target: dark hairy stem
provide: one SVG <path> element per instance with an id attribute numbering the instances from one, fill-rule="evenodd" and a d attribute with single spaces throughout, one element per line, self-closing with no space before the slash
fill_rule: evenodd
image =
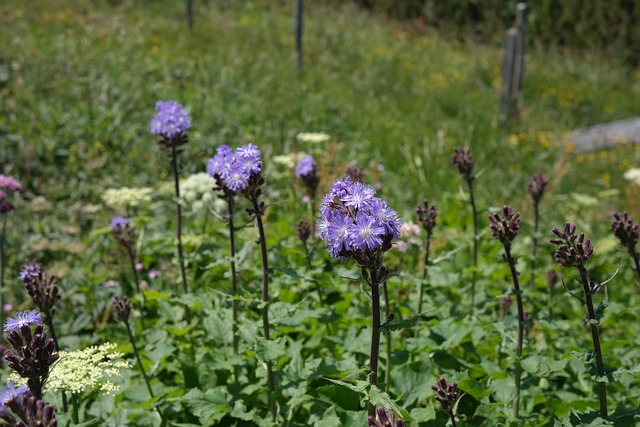
<path id="1" fill-rule="evenodd" d="M 457 427 L 457 424 L 455 419 L 455 415 L 452 409 L 451 411 L 447 411 L 452 423 L 452 425 L 453 427 Z"/>
<path id="2" fill-rule="evenodd" d="M 237 296 L 237 283 L 235 257 L 235 237 L 234 222 L 233 218 L 235 207 L 233 196 L 229 195 L 227 199 L 228 204 L 229 216 L 228 222 L 229 230 L 230 254 L 231 279 L 232 289 L 232 324 L 233 346 L 233 354 L 238 355 L 238 345 L 239 341 L 238 330 L 238 312 L 236 296 Z M 238 371 L 237 366 L 234 365 L 234 377 L 238 382 Z"/>
<path id="3" fill-rule="evenodd" d="M 260 237 L 260 241 L 262 260 L 262 300 L 263 306 L 262 311 L 264 336 L 267 341 L 270 339 L 269 330 L 269 324 L 268 307 L 269 303 L 268 296 L 268 263 L 266 243 L 264 228 L 261 214 L 261 210 L 256 196 L 251 198 Z M 274 422 L 277 421 L 277 410 L 274 395 L 275 389 L 272 362 L 266 361 L 267 370 L 268 398 L 270 411 Z"/>
<path id="4" fill-rule="evenodd" d="M 135 264 L 135 257 L 132 248 L 127 244 L 126 249 L 130 263 L 134 276 L 137 294 L 141 295 L 142 300 L 139 302 L 140 306 L 139 308 L 141 314 L 140 318 L 141 326 L 143 330 L 145 329 L 144 318 L 144 294 L 141 292 L 138 272 L 137 272 Z"/>
<path id="5" fill-rule="evenodd" d="M 370 270 L 371 282 L 372 318 L 372 335 L 369 367 L 371 371 L 370 380 L 370 385 L 377 385 L 378 379 L 378 364 L 380 340 L 380 281 L 374 268 Z M 369 404 L 368 412 L 370 416 L 375 416 L 375 409 L 374 405 Z"/>
<path id="6" fill-rule="evenodd" d="M 387 354 L 385 370 L 385 391 L 389 393 L 390 385 L 391 362 L 392 350 L 392 344 L 391 331 L 388 331 L 385 333 L 386 337 L 386 348 Z M 387 282 L 385 280 L 383 283 L 383 289 L 385 304 L 385 311 L 387 318 L 391 315 L 390 307 Z"/>
<path id="7" fill-rule="evenodd" d="M 6 233 L 6 225 L 7 221 L 6 214 L 3 214 L 3 220 L 2 231 L 0 235 L 0 341 L 3 339 L 4 329 L 2 326 L 4 326 L 4 279 L 5 257 L 4 245 L 5 241 Z"/>
<path id="8" fill-rule="evenodd" d="M 148 378 L 140 357 L 139 352 L 137 347 L 128 321 L 124 321 L 127 330 L 130 341 L 134 350 L 135 355 L 138 363 L 145 382 L 147 388 L 151 397 L 154 398 L 155 396 L 152 389 Z"/>
<path id="9" fill-rule="evenodd" d="M 523 344 L 524 320 L 524 314 L 521 291 L 518 278 L 518 274 L 516 270 L 516 263 L 510 252 L 510 245 L 505 245 L 504 248 L 505 252 L 505 256 L 509 265 L 510 270 L 514 286 L 518 312 L 518 323 L 517 346 L 517 357 L 515 373 L 515 394 L 513 404 L 513 414 L 514 418 L 517 418 L 519 413 L 519 407 L 521 384 L 522 367 L 521 363 Z"/>
<path id="10" fill-rule="evenodd" d="M 535 282 L 535 274 L 537 261 L 538 243 L 539 217 L 539 207 L 537 202 L 534 202 L 534 230 L 532 238 L 532 252 L 531 269 L 530 288 L 533 289 Z"/>
<path id="11" fill-rule="evenodd" d="M 188 291 L 186 274 L 181 236 L 181 225 L 182 221 L 181 216 L 181 207 L 179 199 L 180 198 L 179 175 L 178 167 L 177 150 L 175 145 L 172 145 L 172 156 L 171 161 L 174 177 L 174 182 L 176 201 L 176 234 L 178 245 L 178 254 L 181 273 L 183 293 Z"/>
<path id="12" fill-rule="evenodd" d="M 579 265 L 578 268 L 580 275 L 583 288 L 585 294 L 585 298 L 588 314 L 590 330 L 592 337 L 597 371 L 599 376 L 603 377 L 605 374 L 604 363 L 600 343 L 598 327 L 598 320 L 597 320 L 593 304 L 587 271 L 584 265 Z M 600 412 L 601 417 L 605 418 L 608 414 L 606 388 L 606 384 L 602 382 L 598 382 L 598 389 Z"/>
<path id="13" fill-rule="evenodd" d="M 428 233 L 426 242 L 425 247 L 425 256 L 423 272 L 421 285 L 420 286 L 419 295 L 418 310 L 418 314 L 422 313 L 423 299 L 425 282 L 427 277 L 429 260 L 430 243 L 431 239 L 431 233 Z"/>
<path id="14" fill-rule="evenodd" d="M 473 218 L 473 226 L 474 230 L 473 241 L 473 269 L 472 278 L 471 301 L 471 308 L 473 313 L 475 298 L 475 294 L 476 276 L 478 244 L 477 245 L 478 239 L 478 227 L 477 210 L 476 208 L 472 181 L 469 181 L 468 184 L 470 196 L 470 202 L 472 210 Z"/>
<path id="15" fill-rule="evenodd" d="M 307 269 L 309 272 L 312 268 L 311 259 L 311 252 L 310 252 L 306 241 L 304 240 L 302 241 L 305 252 L 305 256 L 307 264 Z M 316 281 L 315 286 L 318 297 L 320 304 L 321 307 L 324 307 L 322 291 L 319 282 Z"/>
<path id="16" fill-rule="evenodd" d="M 44 316 L 44 321 L 48 328 L 54 343 L 55 349 L 57 353 L 60 349 L 55 331 L 52 317 L 49 313 Z M 68 410 L 68 404 L 66 395 L 64 391 L 61 392 L 62 396 L 63 410 L 66 413 Z"/>
<path id="17" fill-rule="evenodd" d="M 634 245 L 629 247 L 629 252 L 634 260 L 636 270 L 638 277 L 639 281 L 640 279 L 640 257 Z"/>

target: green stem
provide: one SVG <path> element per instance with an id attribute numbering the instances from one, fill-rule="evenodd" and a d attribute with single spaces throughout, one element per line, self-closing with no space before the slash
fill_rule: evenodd
<path id="1" fill-rule="evenodd" d="M 141 300 L 139 301 L 140 317 L 140 322 L 143 331 L 145 329 L 144 316 L 144 302 L 145 298 L 144 295 L 141 291 L 138 272 L 135 266 L 135 257 L 132 248 L 127 244 L 126 249 L 130 263 L 134 276 L 137 294 L 141 296 Z"/>
<path id="2" fill-rule="evenodd" d="M 422 313 L 423 300 L 424 292 L 424 288 L 428 272 L 429 256 L 430 247 L 431 233 L 428 233 L 425 248 L 425 256 L 423 272 L 421 285 L 420 286 L 419 295 L 418 310 L 418 314 Z"/>
<path id="3" fill-rule="evenodd" d="M 129 338 L 133 348 L 139 366 L 151 398 L 155 397 L 145 370 L 140 357 L 139 352 L 137 347 L 128 321 L 125 321 L 125 323 Z"/>
<path id="4" fill-rule="evenodd" d="M 509 243 L 504 245 L 505 254 L 510 270 L 514 286 L 518 312 L 518 324 L 517 347 L 517 357 L 515 373 L 515 394 L 513 404 L 513 414 L 514 418 L 517 418 L 519 414 L 519 408 L 521 385 L 522 368 L 521 361 L 522 357 L 524 324 L 524 313 L 520 286 L 519 283 L 515 260 L 511 255 Z"/>
<path id="5" fill-rule="evenodd" d="M 600 344 L 598 325 L 599 321 L 597 320 L 593 304 L 587 271 L 583 265 L 578 265 L 578 269 L 580 274 L 582 284 L 585 295 L 586 306 L 587 306 L 590 329 L 592 337 L 597 370 L 599 377 L 605 377 L 605 372 L 602 351 Z M 606 388 L 606 384 L 602 382 L 598 382 L 599 399 L 600 411 L 601 417 L 606 418 L 608 414 Z"/>
<path id="6" fill-rule="evenodd" d="M 268 314 L 269 304 L 269 298 L 268 287 L 269 283 L 268 270 L 268 261 L 265 235 L 263 223 L 261 215 L 261 211 L 257 198 L 257 194 L 251 198 L 259 232 L 262 260 L 262 300 L 263 306 L 262 310 L 263 324 L 263 329 L 265 340 L 270 341 L 269 326 L 269 318 Z M 277 410 L 274 398 L 275 388 L 272 361 L 266 361 L 267 371 L 268 398 L 270 411 L 274 422 L 277 422 Z"/>
<path id="7" fill-rule="evenodd" d="M 80 424 L 79 417 L 79 408 L 78 395 L 72 393 L 71 397 L 72 407 L 72 417 L 73 421 L 76 425 Z"/>

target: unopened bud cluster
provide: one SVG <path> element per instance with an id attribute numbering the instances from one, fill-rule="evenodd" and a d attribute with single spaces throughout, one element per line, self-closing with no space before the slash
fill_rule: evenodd
<path id="1" fill-rule="evenodd" d="M 455 149 L 451 159 L 452 163 L 457 167 L 458 171 L 463 177 L 468 184 L 471 185 L 474 179 L 473 173 L 474 161 L 472 156 L 470 150 L 463 148 L 459 147 Z"/>
<path id="2" fill-rule="evenodd" d="M 59 287 L 57 279 L 54 275 L 49 276 L 42 265 L 35 261 L 27 261 L 21 268 L 19 277 L 23 282 L 36 307 L 43 313 L 47 322 L 52 318 L 56 310 L 56 305 L 60 298 Z"/>
<path id="3" fill-rule="evenodd" d="M 429 203 L 426 198 L 422 203 L 417 206 L 416 211 L 418 221 L 423 227 L 426 231 L 428 235 L 431 235 L 432 231 L 436 224 L 437 210 L 435 205 Z"/>
<path id="4" fill-rule="evenodd" d="M 375 417 L 371 416 L 368 417 L 368 427 L 404 427 L 406 424 L 402 418 L 396 417 L 395 413 L 386 410 L 382 407 L 377 407 L 376 410 L 377 420 Z"/>
<path id="5" fill-rule="evenodd" d="M 536 205 L 537 205 L 544 194 L 547 186 L 548 185 L 548 181 L 542 173 L 535 175 L 528 181 L 526 188 L 527 193 L 530 195 Z"/>
<path id="6" fill-rule="evenodd" d="M 132 223 L 132 219 L 119 216 L 112 218 L 111 227 L 112 233 L 118 242 L 119 243 L 127 248 L 131 248 L 135 241 L 135 230 Z"/>
<path id="7" fill-rule="evenodd" d="M 302 242 L 306 242 L 309 238 L 311 236 L 312 226 L 310 221 L 305 219 L 299 221 L 296 227 L 296 235 Z"/>
<path id="8" fill-rule="evenodd" d="M 640 232 L 639 226 L 635 224 L 626 212 L 622 213 L 614 212 L 612 214 L 613 218 L 610 222 L 610 227 L 614 234 L 624 246 L 631 250 L 634 249 L 639 240 Z"/>
<path id="9" fill-rule="evenodd" d="M 431 387 L 436 393 L 435 400 L 439 402 L 443 408 L 447 413 L 452 414 L 456 404 L 460 396 L 458 389 L 458 384 L 455 382 L 448 384 L 444 378 L 440 378 L 437 383 L 437 384 Z"/>
<path id="10" fill-rule="evenodd" d="M 121 298 L 115 296 L 113 302 L 114 310 L 119 318 L 126 323 L 128 322 L 131 311 L 132 306 L 131 301 L 126 295 Z"/>
<path id="11" fill-rule="evenodd" d="M 594 250 L 589 239 L 585 238 L 584 233 L 576 234 L 576 226 L 570 223 L 566 223 L 563 230 L 553 227 L 552 232 L 559 238 L 551 238 L 550 242 L 557 245 L 555 256 L 556 262 L 565 267 L 577 267 L 582 266 L 593 256 Z"/>
<path id="12" fill-rule="evenodd" d="M 514 211 L 510 206 L 505 205 L 499 213 L 495 213 L 489 216 L 491 233 L 491 235 L 502 243 L 505 247 L 509 247 L 517 235 L 520 229 L 520 213 Z"/>
<path id="13" fill-rule="evenodd" d="M 6 422 L 4 425 L 19 427 L 57 427 L 57 422 L 53 406 L 34 396 L 30 392 L 27 387 L 20 387 L 5 401 L 0 411 L 0 419 Z M 10 382 L 8 386 L 13 386 Z M 17 392 L 21 389 L 25 389 L 19 392 Z"/>

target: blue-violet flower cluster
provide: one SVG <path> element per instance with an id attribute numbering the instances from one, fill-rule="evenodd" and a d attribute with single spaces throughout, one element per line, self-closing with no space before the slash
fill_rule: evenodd
<path id="1" fill-rule="evenodd" d="M 191 127 L 191 123 L 188 111 L 176 102 L 171 100 L 169 101 L 158 101 L 155 108 L 157 113 L 151 122 L 150 129 L 153 134 L 169 138 L 174 138 L 178 136 L 183 132 Z"/>
<path id="2" fill-rule="evenodd" d="M 320 209 L 320 215 L 317 226 L 318 234 L 324 239 L 327 250 L 332 257 L 341 257 L 359 259 L 358 254 L 372 254 L 378 250 L 385 251 L 390 249 L 392 241 L 400 236 L 399 229 L 401 224 L 396 212 L 390 209 L 382 199 L 375 197 L 375 190 L 371 187 L 358 182 L 352 182 L 348 179 L 338 179 L 333 185 L 330 192 L 323 197 Z"/>
<path id="3" fill-rule="evenodd" d="M 13 317 L 9 317 L 6 321 L 4 328 L 4 332 L 11 332 L 16 330 L 20 330 L 24 326 L 29 326 L 29 325 L 42 323 L 42 319 L 41 315 L 34 310 L 30 310 L 16 313 Z"/>
<path id="4" fill-rule="evenodd" d="M 221 184 L 233 191 L 237 192 L 247 189 L 252 178 L 260 176 L 262 163 L 259 149 L 253 144 L 249 143 L 233 151 L 229 146 L 225 145 L 218 147 L 216 155 L 208 161 L 207 172 L 212 178 L 221 180 Z"/>
<path id="5" fill-rule="evenodd" d="M 306 176 L 310 174 L 314 174 L 316 170 L 316 164 L 311 156 L 308 155 L 299 160 L 295 171 L 298 178 Z"/>

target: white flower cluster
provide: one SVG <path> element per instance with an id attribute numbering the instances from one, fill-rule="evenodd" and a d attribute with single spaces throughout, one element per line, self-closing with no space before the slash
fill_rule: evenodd
<path id="1" fill-rule="evenodd" d="M 633 168 L 628 170 L 623 174 L 624 178 L 635 183 L 636 184 L 640 186 L 640 168 Z"/>
<path id="2" fill-rule="evenodd" d="M 123 187 L 118 189 L 107 189 L 101 196 L 104 203 L 110 207 L 115 209 L 131 207 L 135 207 L 151 201 L 151 196 L 154 190 L 150 188 L 131 188 Z"/>
<path id="3" fill-rule="evenodd" d="M 307 133 L 303 132 L 297 134 L 297 140 L 301 142 L 315 143 L 319 143 L 328 141 L 331 137 L 327 134 L 322 132 L 316 133 Z"/>
<path id="4" fill-rule="evenodd" d="M 200 212 L 212 205 L 214 198 L 214 194 L 212 190 L 214 185 L 210 177 L 205 171 L 201 173 L 196 173 L 181 181 L 180 185 L 181 195 L 182 199 L 186 202 L 186 207 L 187 207 L 194 212 Z"/>
<path id="5" fill-rule="evenodd" d="M 60 358 L 53 366 L 44 387 L 44 391 L 49 392 L 67 391 L 73 394 L 78 394 L 88 391 L 97 391 L 107 394 L 111 394 L 118 391 L 118 386 L 109 380 L 119 375 L 122 369 L 130 369 L 131 365 L 122 359 L 123 353 L 111 352 L 117 345 L 113 343 L 105 343 L 99 346 L 92 346 L 82 350 L 68 352 L 64 351 L 59 352 Z M 9 379 L 18 384 L 27 384 L 25 379 L 12 374 Z"/>

